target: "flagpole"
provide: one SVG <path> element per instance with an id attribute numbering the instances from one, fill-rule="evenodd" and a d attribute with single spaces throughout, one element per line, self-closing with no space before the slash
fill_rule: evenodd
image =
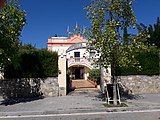
<path id="1" fill-rule="evenodd" d="M 67 30 L 68 38 L 69 36 L 69 24 Z"/>

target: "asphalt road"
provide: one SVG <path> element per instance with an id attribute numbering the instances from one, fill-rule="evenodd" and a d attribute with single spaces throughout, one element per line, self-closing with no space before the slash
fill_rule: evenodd
<path id="1" fill-rule="evenodd" d="M 89 113 L 82 113 L 66 114 L 55 114 L 41 115 L 37 115 L 21 116 L 12 116 L 0 117 L 0 120 L 160 120 L 160 110 L 145 110 L 143 111 L 126 112 L 105 112 Z"/>

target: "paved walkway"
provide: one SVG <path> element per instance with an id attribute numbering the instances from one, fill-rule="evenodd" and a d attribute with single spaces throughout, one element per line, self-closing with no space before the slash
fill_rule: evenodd
<path id="1" fill-rule="evenodd" d="M 104 100 L 103 102 L 99 95 L 99 91 L 95 90 L 89 90 L 77 91 L 77 90 L 67 95 L 69 96 L 53 97 L 48 97 L 43 99 L 35 100 L 27 102 L 22 102 L 15 104 L 5 106 L 5 105 L 1 99 L 0 104 L 0 116 L 3 115 L 14 115 L 35 114 L 51 114 L 70 113 L 89 112 L 105 111 L 105 107 L 103 106 Z"/>
<path id="2" fill-rule="evenodd" d="M 8 105 L 3 104 L 3 100 L 0 100 L 0 116 L 13 115 L 33 115 L 56 114 L 62 114 L 67 113 L 65 114 L 72 113 L 80 113 L 99 112 L 109 112 L 126 111 L 145 110 L 147 110 L 160 109 L 160 94 L 153 94 L 135 95 L 137 96 L 133 99 L 130 99 L 125 101 L 128 105 L 128 107 L 114 108 L 106 108 L 102 105 L 106 102 L 101 99 L 101 95 L 99 91 L 97 90 L 76 90 L 72 92 L 67 96 L 55 97 L 50 97 L 42 99 L 34 100 L 26 102 L 22 102 L 14 104 Z"/>

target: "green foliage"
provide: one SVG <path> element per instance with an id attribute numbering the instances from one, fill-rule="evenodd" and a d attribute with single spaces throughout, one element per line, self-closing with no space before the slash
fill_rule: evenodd
<path id="1" fill-rule="evenodd" d="M 100 75 L 100 70 L 98 69 L 91 69 L 89 72 L 89 79 L 95 81 L 97 81 L 99 79 Z"/>
<path id="2" fill-rule="evenodd" d="M 90 5 L 86 7 L 87 11 L 87 16 L 90 20 L 91 22 L 91 28 L 89 32 L 88 30 L 89 42 L 88 47 L 90 51 L 90 48 L 94 49 L 100 53 L 100 58 L 96 61 L 100 64 L 105 67 L 106 66 L 110 66 L 111 64 L 112 71 L 112 75 L 116 73 L 115 72 L 116 65 L 124 66 L 126 67 L 130 65 L 135 66 L 137 66 L 138 62 L 135 58 L 135 54 L 140 50 L 146 48 L 143 43 L 147 38 L 148 36 L 146 28 L 145 28 L 141 25 L 137 25 L 136 22 L 136 18 L 134 15 L 132 8 L 132 0 L 114 0 L 116 1 L 110 0 L 93 0 L 91 4 Z M 128 33 L 128 29 L 136 29 L 138 30 L 138 34 L 136 34 Z"/>
<path id="3" fill-rule="evenodd" d="M 139 62 L 140 68 L 138 67 L 136 68 L 131 66 L 127 68 L 125 67 L 117 67 L 117 75 L 159 75 L 160 73 L 160 68 L 159 63 L 160 59 L 159 52 L 160 54 L 160 49 L 156 49 L 155 47 L 151 47 L 150 49 L 141 51 L 138 53 L 137 54 L 135 57 Z"/>
<path id="4" fill-rule="evenodd" d="M 160 47 L 160 19 L 158 16 L 157 21 L 153 26 L 151 25 L 149 25 L 148 29 L 150 36 L 150 38 L 148 38 L 146 43 L 148 44 L 146 45 L 154 45 L 158 47 L 159 49 Z"/>
<path id="5" fill-rule="evenodd" d="M 0 67 L 2 67 L 11 62 L 12 62 L 13 58 L 15 54 L 18 50 L 19 42 L 19 37 L 21 34 L 22 29 L 26 22 L 25 15 L 26 17 L 25 12 L 19 9 L 19 1 L 17 0 L 7 0 L 7 1 L 3 8 L 0 9 Z"/>
<path id="6" fill-rule="evenodd" d="M 116 77 L 116 67 L 117 65 L 125 67 L 130 66 L 128 65 L 136 66 L 138 63 L 135 58 L 135 53 L 141 49 L 144 49 L 145 47 L 143 43 L 147 38 L 148 37 L 146 29 L 142 29 L 142 26 L 136 25 L 136 18 L 134 15 L 132 8 L 132 1 L 134 0 L 92 0 L 92 2 L 90 5 L 86 7 L 87 11 L 87 16 L 90 20 L 91 24 L 91 28 L 89 32 L 88 33 L 88 44 L 89 42 L 88 46 L 89 50 L 93 49 L 100 53 L 100 57 L 97 60 L 98 64 L 102 66 L 103 67 L 107 67 L 111 66 L 111 70 L 113 85 L 114 83 L 113 90 L 113 103 L 117 105 L 116 85 L 117 81 L 115 75 Z M 128 33 L 128 29 L 134 29 L 137 28 L 138 30 L 138 34 L 134 34 Z"/>
<path id="7" fill-rule="evenodd" d="M 44 70 L 44 76 L 58 76 L 58 56 L 57 52 L 50 52 L 46 50 L 40 50 L 39 52 L 40 56 L 40 60 L 42 65 L 42 67 Z"/>
<path id="8" fill-rule="evenodd" d="M 5 78 L 29 78 L 34 77 L 32 78 L 38 77 L 42 77 L 57 76 L 58 72 L 58 56 L 56 52 L 50 52 L 46 50 L 42 50 L 34 49 L 34 46 L 33 48 L 28 50 L 28 46 L 27 48 L 26 45 L 20 49 L 19 53 L 15 55 L 14 60 L 13 62 L 5 67 Z"/>

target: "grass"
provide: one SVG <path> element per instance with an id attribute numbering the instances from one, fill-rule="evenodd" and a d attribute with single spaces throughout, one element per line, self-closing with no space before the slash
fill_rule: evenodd
<path id="1" fill-rule="evenodd" d="M 103 104 L 103 105 L 108 108 L 109 107 L 128 107 L 128 105 L 124 103 L 119 104 L 115 105 L 113 104 L 108 104 L 107 103 Z"/>

